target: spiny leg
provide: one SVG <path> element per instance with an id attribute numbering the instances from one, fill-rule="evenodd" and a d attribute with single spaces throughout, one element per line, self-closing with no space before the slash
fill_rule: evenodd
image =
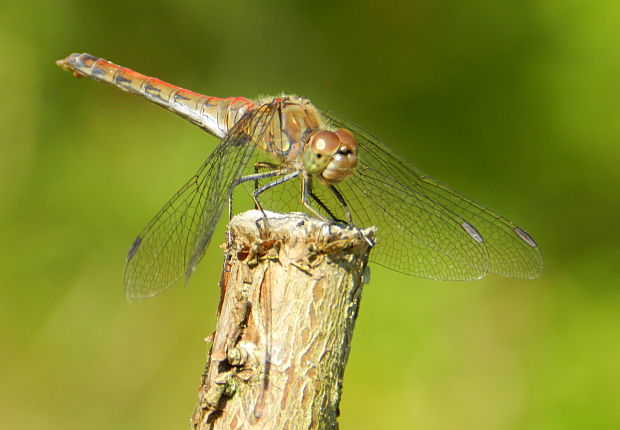
<path id="1" fill-rule="evenodd" d="M 263 214 L 263 218 L 257 220 L 256 224 L 258 229 L 260 230 L 262 229 L 259 223 L 260 220 L 264 220 L 265 225 L 267 221 L 267 217 L 260 202 L 259 197 L 260 194 L 276 186 L 284 183 L 296 177 L 300 174 L 300 171 L 294 171 L 283 176 L 272 182 L 262 186 L 254 191 L 253 196 L 255 203 Z"/>
<path id="2" fill-rule="evenodd" d="M 254 164 L 254 170 L 255 174 L 258 174 L 260 169 L 268 169 L 277 170 L 281 168 L 281 166 L 275 163 L 263 161 Z M 254 191 L 258 190 L 259 186 L 259 180 L 255 178 L 254 183 Z M 255 203 L 255 209 L 257 210 L 259 209 L 257 205 Z"/>
<path id="3" fill-rule="evenodd" d="M 352 215 L 344 197 L 337 188 L 333 185 L 328 185 L 328 187 L 332 192 L 343 207 L 345 211 L 350 225 L 353 225 Z"/>
<path id="4" fill-rule="evenodd" d="M 284 168 L 262 173 L 247 175 L 236 180 L 234 186 L 244 182 L 252 181 L 256 181 L 276 176 L 282 176 L 280 178 L 255 190 L 253 194 L 253 198 L 256 208 L 262 212 L 263 216 L 261 219 L 267 220 L 265 212 L 258 198 L 259 195 L 265 191 L 277 185 L 281 184 L 298 176 L 300 172 L 297 171 L 290 173 L 290 169 Z M 257 226 L 260 230 L 261 228 L 258 223 L 259 219 L 257 222 Z"/>
<path id="5" fill-rule="evenodd" d="M 275 171 L 266 172 L 258 174 L 244 176 L 233 181 L 231 190 L 228 196 L 228 222 L 230 223 L 232 219 L 233 205 L 232 197 L 234 188 L 241 183 L 253 180 L 257 181 L 261 179 L 276 176 L 283 174 L 283 170 L 273 170 Z M 229 228 L 227 232 L 227 249 L 224 261 L 224 270 L 227 266 L 227 263 L 230 257 L 230 251 L 232 247 L 232 233 Z M 264 211 L 261 209 L 264 216 Z"/>
<path id="6" fill-rule="evenodd" d="M 295 171 L 290 173 L 285 174 L 276 180 L 272 182 L 262 186 L 256 190 L 255 190 L 253 195 L 255 202 L 262 210 L 262 206 L 258 200 L 258 196 L 264 192 L 276 186 L 295 178 L 300 175 L 300 171 Z"/>
<path id="7" fill-rule="evenodd" d="M 272 183 L 266 185 L 254 190 L 253 197 L 254 201 L 257 208 L 259 211 L 260 209 L 264 216 L 265 214 L 261 204 L 257 199 L 257 195 L 277 184 L 284 182 L 298 175 L 300 172 L 295 172 L 294 176 L 290 177 L 289 178 L 290 174 L 286 174 L 290 171 L 285 168 L 278 169 L 262 173 L 258 173 L 247 175 L 237 179 L 234 183 L 234 187 L 242 183 L 250 181 L 255 181 L 255 185 L 258 180 L 269 178 L 276 176 L 281 176 L 283 177 L 277 180 Z"/>
<path id="8" fill-rule="evenodd" d="M 257 173 L 250 175 L 248 175 L 235 179 L 232 184 L 231 190 L 228 196 L 228 221 L 230 222 L 232 218 L 233 205 L 232 202 L 232 190 L 238 185 L 245 182 L 254 180 L 255 182 L 261 179 L 282 175 L 288 171 L 285 169 L 277 169 L 267 172 L 261 173 Z M 264 213 L 261 207 L 260 210 Z M 256 163 L 259 164 L 263 163 Z"/>
<path id="9" fill-rule="evenodd" d="M 327 206 L 327 205 L 321 201 L 319 197 L 311 190 L 308 192 L 308 196 L 322 208 L 328 215 L 332 220 L 333 221 L 337 221 L 335 222 L 342 221 L 344 224 L 344 221 L 338 219 L 334 214 Z"/>
<path id="10" fill-rule="evenodd" d="M 302 204 L 309 210 L 317 217 L 326 222 L 330 221 L 325 217 L 313 207 L 310 204 L 308 197 L 313 196 L 314 200 L 318 201 L 321 206 L 325 209 L 325 205 L 312 193 L 312 176 L 311 176 L 304 172 L 302 183 L 301 198 L 302 196 Z M 328 209 L 328 213 L 330 213 Z"/>
<path id="11" fill-rule="evenodd" d="M 322 211 L 323 209 L 331 219 L 331 221 L 336 223 L 347 224 L 347 222 L 337 217 L 328 207 L 312 190 L 312 184 L 310 181 L 308 192 L 308 196 L 321 207 Z M 348 206 L 346 204 L 342 195 L 336 190 L 335 194 L 340 203 L 342 204 L 347 214 L 349 220 L 351 224 L 352 224 Z"/>
<path id="12" fill-rule="evenodd" d="M 332 192 L 343 207 L 347 215 L 349 221 L 349 225 L 355 227 L 353 223 L 352 216 L 349 208 L 344 197 L 338 189 L 333 185 L 328 185 L 328 187 Z M 370 247 L 374 247 L 375 243 L 369 239 L 365 234 L 363 237 Z"/>
<path id="13" fill-rule="evenodd" d="M 347 224 L 346 222 L 336 217 L 335 215 L 321 199 L 313 192 L 311 179 L 307 184 L 306 189 L 309 197 L 315 201 L 321 208 L 321 209 L 325 211 L 332 221 Z M 339 199 L 343 196 L 338 192 L 337 198 L 342 204 L 342 200 Z M 348 214 L 348 207 L 344 206 Z"/>

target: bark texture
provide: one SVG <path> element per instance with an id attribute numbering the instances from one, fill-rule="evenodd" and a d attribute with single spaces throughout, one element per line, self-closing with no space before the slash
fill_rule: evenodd
<path id="1" fill-rule="evenodd" d="M 229 225 L 233 243 L 221 279 L 222 294 L 216 331 L 209 340 L 213 342 L 199 392 L 199 404 L 191 420 L 195 429 L 332 429 L 338 427 L 337 419 L 344 371 L 348 357 L 363 284 L 368 280 L 367 260 L 374 238 L 374 229 L 365 230 L 328 224 L 303 214 L 269 214 L 266 224 L 260 211 L 249 211 L 234 218 Z"/>

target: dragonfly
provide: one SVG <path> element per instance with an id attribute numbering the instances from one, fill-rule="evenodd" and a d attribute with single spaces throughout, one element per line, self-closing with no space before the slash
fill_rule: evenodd
<path id="1" fill-rule="evenodd" d="M 536 279 L 543 271 L 543 259 L 537 242 L 524 229 L 427 174 L 408 159 L 356 124 L 330 111 L 317 107 L 308 99 L 294 95 L 249 99 L 242 97 L 221 98 L 203 95 L 162 81 L 91 55 L 74 53 L 56 63 L 77 77 L 86 77 L 113 85 L 122 90 L 140 96 L 177 114 L 220 140 L 217 146 L 195 173 L 154 217 L 134 241 L 128 253 L 124 277 L 126 295 L 130 299 L 145 299 L 162 293 L 183 278 L 188 279 L 203 256 L 223 211 L 238 185 L 255 183 L 251 194 L 257 207 L 284 212 L 300 208 L 323 220 L 361 227 L 377 226 L 377 244 L 370 256 L 371 261 L 404 274 L 435 280 L 476 280 L 491 274 L 520 279 Z"/>

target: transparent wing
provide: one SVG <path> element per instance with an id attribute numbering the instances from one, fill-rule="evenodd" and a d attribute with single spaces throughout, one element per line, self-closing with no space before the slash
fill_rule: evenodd
<path id="1" fill-rule="evenodd" d="M 466 280 L 484 277 L 489 272 L 507 277 L 531 279 L 540 276 L 543 266 L 541 253 L 534 240 L 522 229 L 507 219 L 455 191 L 439 181 L 427 175 L 405 158 L 398 154 L 356 125 L 341 118 L 330 112 L 322 111 L 325 123 L 334 128 L 344 127 L 353 133 L 359 145 L 359 164 L 353 175 L 338 185 L 351 210 L 355 224 L 365 226 L 374 225 L 378 227 L 378 246 L 371 254 L 371 260 L 397 271 L 426 278 L 448 280 Z"/>
<path id="2" fill-rule="evenodd" d="M 541 275 L 543 264 L 540 252 L 535 242 L 523 229 L 426 174 L 405 158 L 398 154 L 356 125 L 326 111 L 321 111 L 325 125 L 335 128 L 344 127 L 354 134 L 359 145 L 359 164 L 352 176 L 337 185 L 351 212 L 354 224 L 359 227 L 378 226 L 378 243 L 370 256 L 372 261 L 402 273 L 431 279 L 452 280 L 480 279 L 490 272 L 512 278 L 535 278 Z M 260 196 L 265 208 L 276 211 L 305 210 L 300 203 L 300 181 L 292 181 L 273 188 Z M 315 180 L 311 189 L 316 197 L 310 203 L 327 217 L 347 221 L 347 216 L 341 204 L 327 188 Z M 256 156 L 264 156 L 257 151 Z"/>
<path id="3" fill-rule="evenodd" d="M 202 257 L 209 242 L 228 198 L 233 188 L 233 183 L 248 162 L 255 148 L 254 142 L 261 138 L 265 125 L 273 110 L 268 105 L 254 111 L 249 111 L 233 128 L 226 139 L 222 140 L 196 173 L 171 199 L 152 220 L 135 240 L 128 254 L 124 280 L 128 299 L 142 299 L 156 296 L 169 288 L 183 276 L 189 277 Z"/>

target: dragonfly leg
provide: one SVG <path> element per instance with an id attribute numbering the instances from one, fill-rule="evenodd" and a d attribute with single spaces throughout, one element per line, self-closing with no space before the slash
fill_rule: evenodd
<path id="1" fill-rule="evenodd" d="M 317 217 L 326 222 L 330 222 L 323 215 L 310 205 L 309 198 L 307 197 L 311 196 L 314 200 L 318 202 L 321 207 L 328 212 L 331 216 L 332 214 L 320 200 L 317 196 L 312 193 L 312 177 L 305 173 L 302 182 L 302 204 L 309 210 Z"/>
<path id="2" fill-rule="evenodd" d="M 352 215 L 344 197 L 337 188 L 333 185 L 328 185 L 329 190 L 330 189 L 337 199 L 342 205 L 345 211 L 350 225 L 353 225 Z"/>
<path id="3" fill-rule="evenodd" d="M 257 173 L 253 174 L 244 176 L 235 180 L 233 186 L 236 186 L 242 183 L 250 181 L 254 181 L 256 186 L 257 181 L 263 179 L 270 178 L 276 176 L 281 176 L 283 177 L 271 183 L 254 190 L 253 197 L 255 203 L 256 209 L 261 210 L 264 216 L 264 211 L 260 203 L 257 198 L 258 194 L 262 193 L 263 191 L 292 178 L 287 177 L 291 175 L 282 176 L 288 172 L 288 169 L 276 169 L 278 170 L 267 171 L 269 172 Z M 293 176 L 293 177 L 297 176 L 298 172 Z M 287 179 L 281 180 L 285 178 L 289 178 Z"/>
<path id="4" fill-rule="evenodd" d="M 300 171 L 296 171 L 286 174 L 285 174 L 276 180 L 272 182 L 262 186 L 254 191 L 253 195 L 255 203 L 264 214 L 264 211 L 261 204 L 259 200 L 259 195 L 264 192 L 274 187 L 297 177 L 300 173 Z"/>
<path id="5" fill-rule="evenodd" d="M 346 224 L 346 222 L 337 218 L 332 211 L 328 208 L 326 204 L 321 201 L 319 197 L 310 189 L 308 192 L 308 196 L 323 209 L 334 222 L 340 222 Z"/>
<path id="6" fill-rule="evenodd" d="M 267 217 L 265 213 L 259 200 L 259 195 L 264 192 L 271 188 L 281 184 L 290 180 L 298 176 L 300 172 L 296 171 L 285 175 L 272 182 L 262 186 L 260 188 L 256 189 L 253 195 L 255 203 L 262 212 L 264 217 L 256 221 L 257 228 L 261 231 L 261 227 L 258 221 L 263 220 L 264 225 L 263 227 L 267 228 Z"/>
<path id="7" fill-rule="evenodd" d="M 269 162 L 263 162 L 258 162 L 254 164 L 254 170 L 255 174 L 259 173 L 260 169 L 269 169 L 276 170 L 280 168 L 281 166 L 277 164 Z M 255 179 L 254 182 L 254 191 L 258 190 L 259 186 L 259 179 Z M 255 203 L 255 209 L 258 210 L 259 208 Z"/>
<path id="8" fill-rule="evenodd" d="M 287 174 L 288 169 L 279 169 L 277 170 L 245 176 L 240 178 L 236 181 L 235 186 L 243 182 L 252 181 L 258 181 L 258 180 L 276 176 L 282 176 L 274 181 L 260 187 L 254 191 L 253 196 L 256 208 L 262 212 L 263 217 L 256 221 L 257 229 L 263 230 L 259 224 L 262 219 L 266 224 L 267 217 L 263 208 L 259 200 L 259 195 L 269 189 L 273 187 L 288 181 L 298 176 L 300 172 L 297 171 Z"/>
<path id="9" fill-rule="evenodd" d="M 258 173 L 251 175 L 244 176 L 235 180 L 232 184 L 233 188 L 242 183 L 245 182 L 254 180 L 256 184 L 258 180 L 275 176 L 282 175 L 284 170 L 276 170 L 262 173 Z M 228 250 L 230 250 L 232 243 L 232 232 L 229 230 L 227 233 L 227 251 L 225 257 L 225 265 L 230 255 Z M 229 224 L 232 219 L 233 208 L 232 191 L 228 197 L 228 218 Z M 255 163 L 255 170 L 257 169 L 257 165 L 262 165 L 260 167 L 267 167 L 267 163 Z M 261 207 L 260 209 L 264 216 L 264 212 Z M 280 167 L 275 165 L 273 166 Z M 259 209 L 258 207 L 255 209 Z"/>

